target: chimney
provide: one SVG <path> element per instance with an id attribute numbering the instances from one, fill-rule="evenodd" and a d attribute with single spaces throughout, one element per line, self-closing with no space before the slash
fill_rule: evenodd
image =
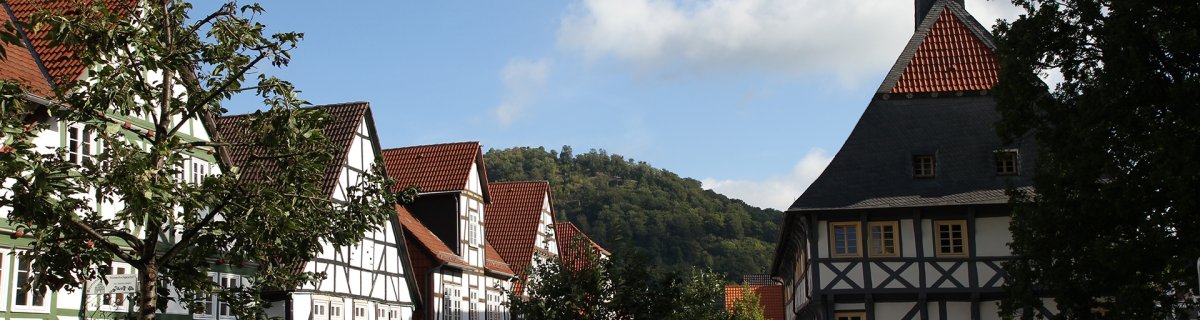
<path id="1" fill-rule="evenodd" d="M 924 19 L 929 13 L 934 4 L 941 0 L 915 0 L 915 20 L 914 29 L 920 26 L 921 23 Z M 961 7 L 965 8 L 964 0 L 946 0 L 956 3 Z"/>

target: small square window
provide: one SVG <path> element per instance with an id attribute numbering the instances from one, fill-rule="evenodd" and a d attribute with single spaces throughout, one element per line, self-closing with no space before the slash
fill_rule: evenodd
<path id="1" fill-rule="evenodd" d="M 931 178 L 935 176 L 936 172 L 936 157 L 933 155 L 914 155 L 912 160 L 913 176 L 920 178 Z"/>
<path id="2" fill-rule="evenodd" d="M 868 223 L 868 244 L 870 256 L 881 257 L 892 257 L 899 256 L 898 245 L 898 223 L 895 221 L 874 221 Z"/>
<path id="3" fill-rule="evenodd" d="M 1018 159 L 1019 159 L 1017 150 L 1012 149 L 1010 150 L 998 150 L 994 152 L 994 157 L 996 172 L 997 175 L 1018 175 Z"/>
<path id="4" fill-rule="evenodd" d="M 834 319 L 839 320 L 866 320 L 865 312 L 860 311 L 848 312 L 839 312 L 835 312 Z"/>
<path id="5" fill-rule="evenodd" d="M 935 241 L 937 256 L 947 256 L 952 257 L 968 255 L 967 244 L 967 228 L 965 220 L 951 220 L 947 221 L 934 221 Z"/>
<path id="6" fill-rule="evenodd" d="M 860 246 L 861 238 L 859 231 L 860 222 L 830 222 L 830 231 L 831 257 L 856 257 L 861 256 Z"/>

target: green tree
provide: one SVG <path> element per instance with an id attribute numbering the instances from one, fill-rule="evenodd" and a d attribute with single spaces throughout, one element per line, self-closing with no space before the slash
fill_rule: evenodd
<path id="1" fill-rule="evenodd" d="M 1200 171 L 1194 166 L 1200 162 L 1200 55 L 1200 5 L 1194 1 L 1124 1 L 1090 0 L 1047 1 L 1013 0 L 1024 11 L 1021 18 L 995 26 L 1001 79 L 994 90 L 1002 120 L 996 126 L 1001 135 L 1013 141 L 1032 136 L 1038 144 L 1034 192 L 1013 191 L 1012 249 L 1017 258 L 1007 264 L 1009 299 L 1003 304 L 1006 314 L 1031 319 L 1042 295 L 1054 298 L 1061 319 L 1153 319 L 1182 318 L 1193 306 L 1185 296 L 1198 292 L 1195 267 L 1200 251 Z M 1038 76 L 1059 72 L 1063 80 L 1049 88 Z"/>
<path id="2" fill-rule="evenodd" d="M 321 176 L 334 157 L 321 131 L 324 114 L 303 108 L 291 83 L 265 75 L 262 67 L 285 67 L 302 33 L 264 34 L 264 26 L 254 19 L 264 12 L 258 4 L 227 3 L 215 11 L 195 17 L 188 2 L 167 0 L 143 2 L 135 1 L 77 1 L 66 11 L 43 11 L 23 23 L 30 30 L 49 30 L 48 40 L 73 52 L 88 68 L 87 77 L 58 85 L 50 96 L 39 99 L 23 93 L 21 85 L 7 79 L 0 86 L 0 178 L 6 188 L 0 194 L 0 206 L 12 209 L 8 216 L 18 236 L 30 240 L 26 256 L 35 260 L 31 290 L 75 290 L 91 279 L 102 278 L 110 262 L 123 260 L 139 272 L 140 284 L 134 299 L 138 319 L 153 319 L 169 300 L 179 301 L 192 310 L 203 310 L 199 300 L 216 293 L 242 318 L 260 318 L 263 305 L 257 293 L 263 289 L 293 288 L 320 276 L 299 271 L 294 265 L 318 255 L 323 241 L 338 246 L 350 245 L 394 215 L 382 176 L 368 174 L 368 182 L 351 189 L 348 202 L 335 204 L 321 192 Z M 246 147 L 256 148 L 257 163 L 281 169 L 261 183 L 244 183 L 235 167 L 191 185 L 176 180 L 189 153 L 232 146 L 216 142 L 186 142 L 177 134 L 184 126 L 227 111 L 220 104 L 241 93 L 258 95 L 267 107 L 250 126 L 261 138 Z M 77 164 L 67 159 L 62 148 L 49 153 L 36 149 L 32 139 L 51 124 L 35 121 L 40 114 L 95 132 L 104 147 L 93 161 Z M 257 269 L 250 287 L 223 291 L 205 273 L 218 263 Z M 138 114 L 152 119 L 153 127 L 144 129 L 114 120 L 116 114 Z M 124 203 L 119 212 L 100 214 L 89 200 Z"/>
<path id="3" fill-rule="evenodd" d="M 739 299 L 734 301 L 733 305 L 730 311 L 730 320 L 765 320 L 765 315 L 761 303 L 761 297 L 748 285 L 743 284 L 741 287 L 741 295 Z"/>
<path id="4" fill-rule="evenodd" d="M 584 256 L 582 262 L 567 263 L 560 257 L 539 261 L 531 271 L 530 280 L 526 287 L 527 298 L 509 294 L 509 305 L 513 313 L 523 319 L 618 319 L 622 320 L 645 319 L 701 319 L 724 320 L 727 316 L 723 307 L 723 276 L 706 270 L 692 269 L 680 272 L 659 272 L 651 270 L 640 255 L 626 253 L 637 251 L 629 249 L 610 257 L 602 257 L 590 250 L 583 250 Z"/>

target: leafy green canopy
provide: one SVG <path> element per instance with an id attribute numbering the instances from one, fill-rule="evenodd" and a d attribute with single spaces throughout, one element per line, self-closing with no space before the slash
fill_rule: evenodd
<path id="1" fill-rule="evenodd" d="M 291 83 L 261 73 L 263 66 L 285 67 L 301 33 L 263 34 L 265 27 L 254 19 L 264 11 L 258 4 L 239 5 L 234 1 L 200 17 L 192 17 L 192 5 L 181 1 L 152 1 L 138 7 L 124 7 L 136 2 L 82 1 L 66 12 L 39 12 L 26 27 L 48 31 L 54 45 L 67 47 L 89 68 L 86 77 L 56 87 L 48 105 L 39 104 L 11 80 L 0 84 L 0 173 L 5 189 L 0 192 L 0 207 L 12 209 L 6 214 L 18 236 L 28 240 L 26 256 L 34 259 L 32 290 L 78 289 L 89 279 L 103 278 L 112 261 L 125 261 L 138 271 L 140 279 L 135 308 L 140 318 L 151 319 L 172 299 L 196 311 L 203 310 L 202 299 L 217 293 L 242 318 L 257 317 L 263 309 L 260 290 L 292 289 L 321 276 L 301 271 L 300 265 L 320 252 L 322 242 L 342 246 L 358 242 L 366 231 L 376 228 L 394 214 L 382 175 L 369 174 L 363 183 L 349 188 L 347 201 L 335 203 L 322 190 L 321 181 L 334 156 L 321 130 L 326 114 L 304 108 Z M 184 138 L 180 130 L 227 111 L 220 103 L 242 93 L 260 96 L 268 111 L 257 113 L 250 127 L 260 137 L 251 143 L 258 163 L 284 169 L 262 182 L 239 178 L 240 168 L 233 167 L 195 183 L 179 181 L 187 157 L 204 157 L 228 144 Z M 56 125 L 55 120 L 96 133 L 101 148 L 94 158 L 80 164 L 69 160 L 65 149 L 49 150 L 34 145 L 34 137 Z M 254 274 L 250 287 L 222 291 L 206 272 L 233 268 Z M 130 114 L 150 119 L 148 129 L 130 125 Z M 116 212 L 100 212 L 95 203 L 116 204 Z"/>
<path id="2" fill-rule="evenodd" d="M 527 298 L 515 295 L 510 292 L 508 304 L 512 313 L 523 319 L 637 319 L 722 320 L 727 318 L 724 308 L 723 283 L 721 275 L 695 267 L 684 271 L 658 272 L 651 270 L 642 257 L 631 250 L 623 250 L 610 257 L 602 257 L 593 250 L 583 250 L 585 262 L 566 263 L 560 258 L 545 259 L 539 258 L 531 272 L 526 286 Z M 587 244 L 581 240 L 573 244 Z"/>
<path id="3" fill-rule="evenodd" d="M 569 146 L 564 146 L 562 153 L 542 148 L 515 148 L 489 151 L 486 155 L 489 179 L 499 181 L 548 180 L 553 189 L 555 206 L 560 218 L 569 219 L 601 245 L 612 246 L 628 243 L 646 255 L 652 265 L 669 270 L 681 271 L 693 266 L 704 266 L 728 275 L 730 279 L 740 279 L 742 274 L 764 272 L 772 257 L 782 215 L 781 211 L 757 208 L 702 188 L 699 181 L 681 177 L 671 172 L 600 150 L 574 155 Z"/>
<path id="4" fill-rule="evenodd" d="M 1043 1 L 1013 0 L 1025 13 L 1013 22 L 1000 22 L 995 28 L 1001 68 L 1000 81 L 994 89 L 1002 119 L 996 127 L 1008 140 L 1033 134 L 1040 152 L 1035 172 L 1036 194 L 1014 194 L 1011 247 L 1017 258 L 1005 266 L 1011 277 L 1007 284 L 1012 295 L 1004 305 L 1006 313 L 1028 319 L 1044 294 L 1054 298 L 1062 319 L 1177 319 L 1196 306 L 1189 297 L 1198 293 L 1196 264 L 1200 253 L 1200 172 L 1200 79 L 1200 6 L 1196 1 L 1092 0 Z M 1061 71 L 1062 81 L 1049 89 L 1038 75 Z"/>

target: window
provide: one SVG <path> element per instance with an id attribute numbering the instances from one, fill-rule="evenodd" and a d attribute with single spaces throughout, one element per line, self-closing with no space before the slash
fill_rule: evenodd
<path id="1" fill-rule="evenodd" d="M 385 308 L 381 306 L 377 306 L 376 308 L 375 315 L 376 320 L 388 320 Z"/>
<path id="2" fill-rule="evenodd" d="M 852 257 L 861 256 L 859 245 L 861 238 L 859 232 L 859 222 L 830 222 L 832 251 L 831 254 L 832 257 Z"/>
<path id="3" fill-rule="evenodd" d="M 329 314 L 332 310 L 328 309 L 328 302 L 318 300 L 314 300 L 313 305 L 312 312 L 314 320 L 325 320 L 329 319 Z"/>
<path id="4" fill-rule="evenodd" d="M 914 155 L 912 160 L 913 172 L 913 176 L 919 178 L 930 178 L 935 176 L 936 172 L 936 157 L 933 155 Z"/>
<path id="5" fill-rule="evenodd" d="M 96 135 L 93 130 L 73 126 L 68 128 L 67 147 L 67 151 L 68 159 L 71 163 L 80 164 L 88 163 L 93 160 L 94 154 L 98 151 L 99 147 L 93 148 Z"/>
<path id="6" fill-rule="evenodd" d="M 357 319 L 366 319 L 367 315 L 367 309 L 365 305 L 356 305 L 354 308 L 354 318 Z"/>
<path id="7" fill-rule="evenodd" d="M 968 254 L 966 232 L 967 227 L 965 220 L 951 220 L 949 221 L 934 221 L 936 252 L 938 256 L 965 256 Z"/>
<path id="8" fill-rule="evenodd" d="M 836 312 L 833 319 L 840 320 L 866 320 L 865 312 L 857 311 L 852 312 Z"/>
<path id="9" fill-rule="evenodd" d="M 235 275 L 221 275 L 219 281 L 220 286 L 224 292 L 228 289 L 238 288 L 241 286 L 239 277 Z M 223 318 L 232 318 L 234 315 L 230 306 L 227 302 L 219 301 L 219 316 Z"/>
<path id="10" fill-rule="evenodd" d="M 339 302 L 335 303 L 332 303 L 329 308 L 329 313 L 330 319 L 335 320 L 341 320 L 342 318 L 342 307 Z"/>
<path id="11" fill-rule="evenodd" d="M 32 271 L 31 258 L 18 254 L 16 256 L 16 271 L 13 302 L 13 306 L 38 309 L 42 309 L 46 307 L 46 292 L 45 288 L 28 288 L 31 284 Z"/>
<path id="12" fill-rule="evenodd" d="M 214 294 L 205 298 L 203 304 L 205 309 L 192 311 L 195 318 L 212 318 L 214 315 L 224 319 L 233 319 L 234 315 L 231 307 L 228 303 L 220 301 L 219 296 Z M 229 274 L 209 273 L 211 279 L 219 285 L 222 291 L 241 287 L 241 276 L 233 274 Z M 316 308 L 314 305 L 314 312 L 316 312 Z"/>
<path id="13" fill-rule="evenodd" d="M 868 246 L 870 256 L 885 257 L 894 257 L 899 255 L 897 243 L 898 235 L 898 222 L 894 221 L 877 221 L 868 223 Z"/>
<path id="14" fill-rule="evenodd" d="M 469 211 L 468 234 L 468 244 L 474 246 L 479 244 L 478 226 L 480 223 L 478 212 L 474 210 Z"/>
<path id="15" fill-rule="evenodd" d="M 1018 175 L 1018 154 L 1016 149 L 1009 149 L 1007 150 L 998 150 L 994 152 L 994 157 L 997 175 Z"/>
<path id="16" fill-rule="evenodd" d="M 443 306 L 442 319 L 447 320 L 457 320 L 462 318 L 462 311 L 461 306 L 462 302 L 461 293 L 457 287 L 448 285 L 443 285 Z"/>

